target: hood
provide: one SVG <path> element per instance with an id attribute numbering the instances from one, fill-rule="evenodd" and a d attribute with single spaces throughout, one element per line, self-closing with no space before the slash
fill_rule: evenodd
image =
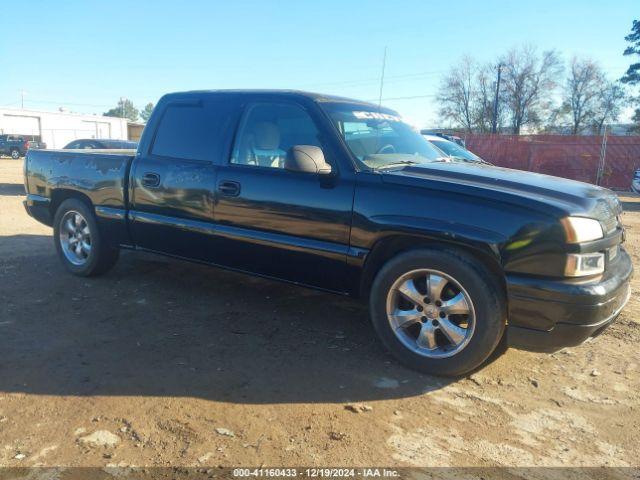
<path id="1" fill-rule="evenodd" d="M 617 223 L 616 218 L 622 211 L 616 195 L 609 190 L 585 183 L 552 176 L 482 164 L 432 163 L 424 166 L 408 166 L 394 170 L 386 170 L 382 175 L 383 182 L 394 183 L 419 187 L 453 191 L 462 194 L 499 200 L 508 203 L 548 212 L 552 210 L 559 215 L 577 215 L 588 216 L 599 219 L 608 232 L 611 227 L 611 222 Z"/>

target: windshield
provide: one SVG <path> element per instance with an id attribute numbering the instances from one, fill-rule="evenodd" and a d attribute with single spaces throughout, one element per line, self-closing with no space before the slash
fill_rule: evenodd
<path id="1" fill-rule="evenodd" d="M 444 139 L 440 140 L 431 140 L 431 144 L 432 143 L 446 154 L 451 157 L 455 158 L 473 162 L 478 162 L 482 161 L 479 157 L 455 143 Z"/>
<path id="2" fill-rule="evenodd" d="M 367 106 L 342 104 L 323 104 L 353 155 L 367 168 L 376 169 L 415 164 L 425 164 L 437 161 L 443 161 L 442 153 L 431 145 L 423 136 L 402 121 L 398 115 L 385 109 L 377 110 L 367 110 Z"/>

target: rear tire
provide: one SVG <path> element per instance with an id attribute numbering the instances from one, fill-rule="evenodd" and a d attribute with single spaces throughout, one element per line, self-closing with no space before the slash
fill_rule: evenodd
<path id="1" fill-rule="evenodd" d="M 20 158 L 20 154 L 19 150 L 14 148 L 10 150 L 10 155 L 12 159 L 16 160 Z"/>
<path id="2" fill-rule="evenodd" d="M 79 199 L 72 198 L 64 201 L 57 210 L 54 219 L 54 241 L 57 252 L 64 266 L 73 274 L 85 277 L 99 275 L 109 270 L 116 262 L 119 256 L 119 249 L 115 246 L 108 244 L 99 229 L 93 209 Z"/>
<path id="3" fill-rule="evenodd" d="M 453 249 L 421 249 L 407 252 L 394 257 L 381 268 L 373 283 L 370 298 L 370 312 L 373 325 L 382 343 L 400 362 L 413 369 L 424 373 L 443 376 L 461 376 L 481 366 L 496 348 L 503 336 L 506 322 L 506 302 L 503 290 L 491 272 L 480 262 L 471 256 Z"/>

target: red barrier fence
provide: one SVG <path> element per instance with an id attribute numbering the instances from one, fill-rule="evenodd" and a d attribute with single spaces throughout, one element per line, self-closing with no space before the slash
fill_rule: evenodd
<path id="1" fill-rule="evenodd" d="M 495 165 L 553 175 L 596 184 L 604 140 L 602 136 L 525 135 L 474 135 L 466 135 L 467 148 Z M 629 190 L 634 170 L 640 168 L 640 136 L 607 136 L 604 162 L 601 185 L 609 188 Z"/>

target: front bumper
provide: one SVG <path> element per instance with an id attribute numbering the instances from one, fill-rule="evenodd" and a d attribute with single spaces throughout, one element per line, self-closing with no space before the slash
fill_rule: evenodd
<path id="1" fill-rule="evenodd" d="M 619 314 L 626 304 L 630 296 L 630 280 L 634 269 L 629 256 L 621 247 L 619 256 L 608 267 L 604 274 L 595 280 L 552 280 L 516 275 L 507 275 L 507 288 L 509 303 L 509 323 L 507 329 L 507 340 L 510 346 L 535 351 L 556 351 L 564 347 L 577 345 L 603 331 Z"/>

